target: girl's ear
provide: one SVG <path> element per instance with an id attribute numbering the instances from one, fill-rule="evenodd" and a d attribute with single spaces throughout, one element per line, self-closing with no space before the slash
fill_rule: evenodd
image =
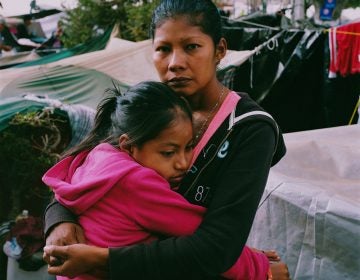
<path id="1" fill-rule="evenodd" d="M 216 47 L 216 56 L 217 64 L 220 63 L 221 59 L 223 59 L 225 57 L 227 50 L 227 43 L 225 39 L 226 38 L 221 38 L 217 46 Z"/>
<path id="2" fill-rule="evenodd" d="M 121 150 L 129 154 L 130 155 L 132 155 L 133 149 L 132 145 L 130 144 L 129 143 L 129 138 L 127 134 L 122 134 L 119 138 L 119 146 Z"/>

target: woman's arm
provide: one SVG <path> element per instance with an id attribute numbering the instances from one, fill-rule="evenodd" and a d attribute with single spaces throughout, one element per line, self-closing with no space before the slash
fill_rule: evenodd
<path id="1" fill-rule="evenodd" d="M 171 190 L 167 182 L 152 170 L 141 168 L 136 172 L 131 172 L 121 181 L 120 186 L 122 200 L 133 220 L 141 227 L 148 231 L 168 236 L 185 236 L 193 234 L 199 226 L 206 209 L 206 208 L 190 203 L 180 194 Z M 230 279 L 265 280 L 269 267 L 269 261 L 263 252 L 256 252 L 245 246 L 242 251 L 235 264 L 229 270 L 222 274 L 223 277 Z"/>
<path id="2" fill-rule="evenodd" d="M 169 238 L 165 240 L 155 241 L 150 244 L 142 244 L 121 248 L 110 248 L 109 255 L 110 275 L 112 279 L 208 279 L 215 278 L 233 265 L 240 253 L 247 239 L 256 210 L 265 186 L 275 145 L 275 135 L 272 127 L 264 122 L 260 122 L 247 125 L 237 132 L 230 145 L 234 147 L 230 158 L 224 158 L 224 168 L 221 175 L 215 172 L 214 178 L 221 182 L 216 191 L 203 221 L 197 231 L 190 236 Z"/>
<path id="3" fill-rule="evenodd" d="M 145 231 L 156 233 L 167 236 L 182 236 L 191 235 L 199 227 L 206 208 L 189 203 L 183 196 L 176 192 L 171 190 L 168 183 L 154 171 L 143 167 L 139 167 L 131 172 L 121 179 L 118 186 L 114 188 L 115 193 L 109 193 L 110 197 L 121 197 L 121 204 L 126 210 L 130 220 L 136 222 L 139 226 L 139 230 L 143 229 Z M 93 274 L 89 269 L 100 268 L 105 264 L 104 259 L 108 259 L 108 249 L 105 253 L 95 247 L 91 247 L 79 246 L 78 244 L 73 246 L 66 246 L 62 249 L 51 247 L 46 247 L 45 258 L 49 258 L 48 252 L 57 257 L 58 262 L 53 264 L 54 266 L 49 268 L 49 273 L 54 273 L 72 277 L 86 272 Z M 236 263 L 226 274 L 227 278 L 234 279 L 263 280 L 268 270 L 269 262 L 266 256 L 261 253 L 255 253 L 246 246 Z M 101 254 L 101 256 L 93 258 L 97 254 Z M 99 262 L 94 262 L 94 260 L 99 259 Z M 62 264 L 56 267 L 56 264 Z M 72 208 L 77 207 L 73 205 Z"/>
<path id="4" fill-rule="evenodd" d="M 231 142 L 236 148 L 232 153 L 232 157 L 227 159 L 226 168 L 222 174 L 218 174 L 221 183 L 216 192 L 203 222 L 195 233 L 187 237 L 169 238 L 165 240 L 153 242 L 147 245 L 142 244 L 121 248 L 111 248 L 109 252 L 110 278 L 116 279 L 214 279 L 234 264 L 245 243 L 261 196 L 265 185 L 270 166 L 275 143 L 273 129 L 265 123 L 258 123 L 242 129 Z"/>

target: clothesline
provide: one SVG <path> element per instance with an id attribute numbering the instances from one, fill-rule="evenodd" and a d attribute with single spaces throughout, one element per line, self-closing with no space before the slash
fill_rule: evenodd
<path id="1" fill-rule="evenodd" d="M 230 21 L 237 22 L 241 22 L 251 25 L 263 28 L 274 30 L 280 30 L 282 29 L 278 27 L 274 27 L 253 22 L 241 19 L 227 19 Z"/>
<path id="2" fill-rule="evenodd" d="M 360 103 L 360 96 L 357 103 L 358 104 L 356 104 L 353 112 L 349 122 L 348 124 L 351 125 L 353 120 L 356 113 L 356 111 L 358 111 Z"/>
<path id="3" fill-rule="evenodd" d="M 352 32 L 346 31 L 336 30 L 335 32 L 332 28 L 330 29 L 325 29 L 324 32 L 334 33 L 343 34 L 351 35 L 360 36 L 360 33 L 356 32 Z"/>

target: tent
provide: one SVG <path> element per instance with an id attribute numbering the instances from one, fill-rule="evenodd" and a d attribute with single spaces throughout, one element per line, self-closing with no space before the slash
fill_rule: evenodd
<path id="1" fill-rule="evenodd" d="M 78 45 L 72 48 L 68 49 L 64 48 L 58 49 L 35 49 L 28 51 L 4 53 L 0 58 L 0 69 L 4 69 L 16 66 L 18 67 L 22 67 L 38 65 L 42 65 L 48 63 L 53 62 L 69 57 L 104 49 L 108 42 L 110 38 L 116 36 L 118 29 L 115 25 L 115 27 L 106 29 L 103 33 L 87 42 Z M 27 40 L 25 39 L 20 39 L 17 41 L 23 40 Z M 44 18 L 45 21 L 47 18 Z"/>
<path id="2" fill-rule="evenodd" d="M 351 125 L 289 133 L 283 135 L 288 152 L 283 159 L 275 166 L 271 170 L 264 194 L 259 206 L 248 242 L 253 247 L 267 249 L 276 249 L 284 262 L 288 263 L 291 279 L 307 280 L 344 279 L 358 279 L 360 258 L 359 253 L 360 213 L 360 125 Z"/>
<path id="3" fill-rule="evenodd" d="M 65 6 L 67 8 L 72 8 L 76 6 L 78 0 L 50 0 L 52 1 L 44 0 L 39 0 L 35 1 L 37 8 L 32 10 L 31 3 L 34 1 L 30 0 L 1 0 L 2 7 L 0 7 L 0 15 L 7 17 L 21 17 L 28 14 L 32 13 L 36 17 L 43 17 L 47 15 L 55 14 L 63 10 Z"/>
<path id="4" fill-rule="evenodd" d="M 105 89 L 112 86 L 112 80 L 118 83 L 124 88 L 144 80 L 158 80 L 157 74 L 152 62 L 151 53 L 152 45 L 150 40 L 136 43 L 116 38 L 112 38 L 104 50 L 73 56 L 53 62 L 44 63 L 52 59 L 50 56 L 44 57 L 43 64 L 38 61 L 34 61 L 34 66 L 30 63 L 22 67 L 4 69 L 0 71 L 0 98 L 21 97 L 23 94 L 28 93 L 47 96 L 65 103 L 80 103 L 95 108 L 102 96 Z M 231 76 L 234 68 L 248 59 L 254 51 L 229 51 L 219 66 L 218 74 L 226 81 L 231 82 Z"/>

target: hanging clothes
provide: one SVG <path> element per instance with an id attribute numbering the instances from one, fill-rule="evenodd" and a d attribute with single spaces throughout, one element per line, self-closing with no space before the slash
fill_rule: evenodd
<path id="1" fill-rule="evenodd" d="M 329 42 L 330 54 L 329 77 L 331 78 L 336 77 L 338 73 L 342 76 L 347 76 L 353 74 L 360 73 L 360 21 L 352 23 L 337 27 L 329 28 Z"/>

